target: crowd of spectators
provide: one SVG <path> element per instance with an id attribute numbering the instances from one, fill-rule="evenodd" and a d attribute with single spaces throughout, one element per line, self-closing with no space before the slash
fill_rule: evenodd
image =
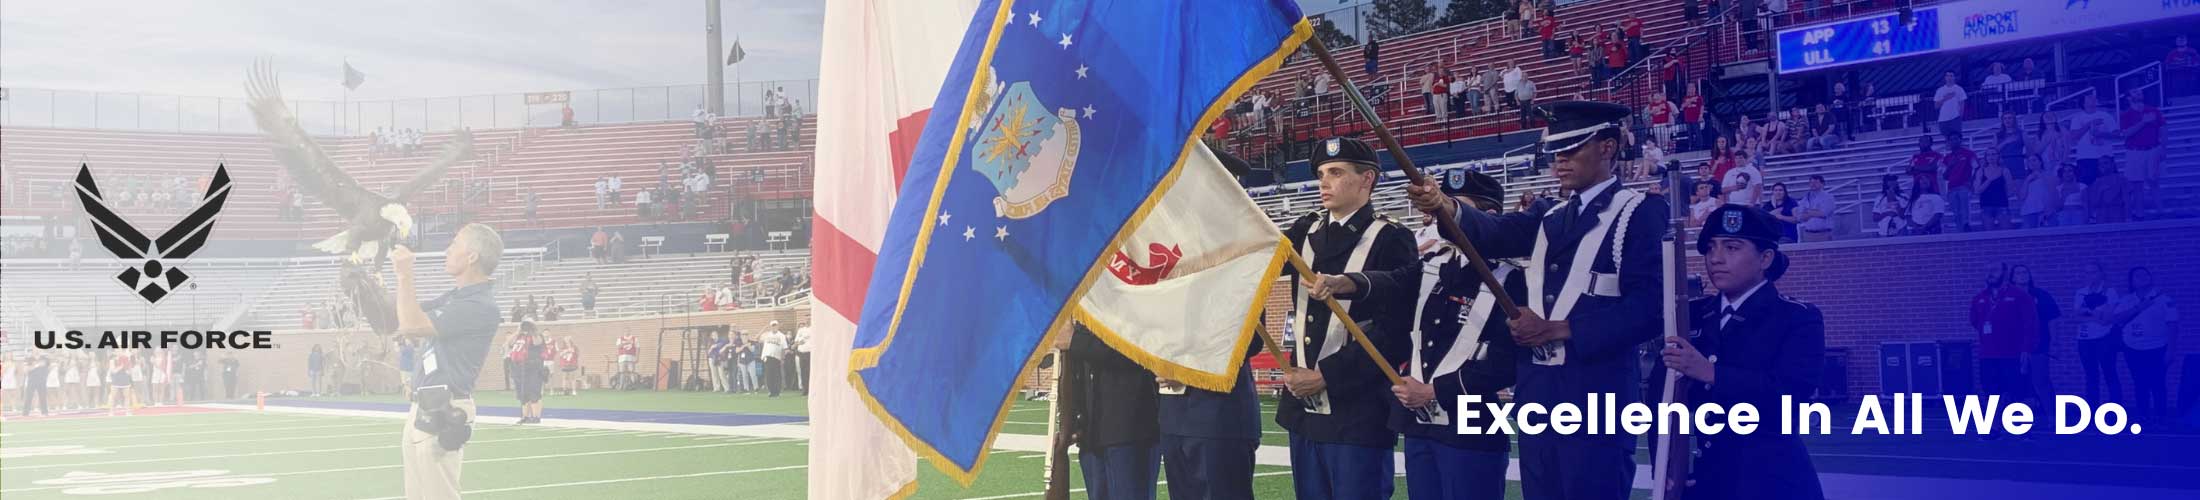
<path id="1" fill-rule="evenodd" d="M 416 153 L 422 144 L 424 134 L 413 128 L 398 129 L 392 128 L 386 131 L 381 126 L 368 135 L 369 155 L 377 157 L 387 154 L 394 154 L 402 156 L 410 156 Z"/>

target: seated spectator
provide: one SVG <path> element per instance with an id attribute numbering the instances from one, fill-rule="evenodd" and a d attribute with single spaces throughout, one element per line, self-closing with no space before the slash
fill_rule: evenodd
<path id="1" fill-rule="evenodd" d="M 1881 237 L 1890 237 L 1903 234 L 1909 226 L 1909 201 L 1901 196 L 1897 175 L 1882 176 L 1882 185 L 1881 194 L 1873 205 L 1872 214 L 1874 223 L 1878 228 Z"/>
<path id="2" fill-rule="evenodd" d="M 1910 209 L 1908 234 L 1938 234 L 1942 232 L 1943 218 L 1948 208 L 1948 203 L 1939 193 L 1914 187 L 1909 205 Z"/>
<path id="3" fill-rule="evenodd" d="M 1839 148 L 1843 143 L 1843 138 L 1835 115 L 1831 113 L 1826 104 L 1821 103 L 1809 118 L 1811 138 L 1806 142 L 1811 150 L 1827 150 Z"/>
<path id="4" fill-rule="evenodd" d="M 1798 202 L 1789 196 L 1789 191 L 1784 183 L 1776 183 L 1771 186 L 1771 197 L 1756 207 L 1772 216 L 1776 221 L 1779 230 L 1782 243 L 1793 243 L 1799 241 L 1798 224 L 1802 219 L 1798 216 Z"/>

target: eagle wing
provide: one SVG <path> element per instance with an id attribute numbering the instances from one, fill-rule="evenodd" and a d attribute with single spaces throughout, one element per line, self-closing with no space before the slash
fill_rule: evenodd
<path id="1" fill-rule="evenodd" d="M 471 159 L 473 143 L 471 133 L 463 130 L 455 133 L 440 155 L 429 165 L 418 172 L 397 191 L 392 198 L 394 201 L 401 202 L 407 201 L 414 195 L 442 179 L 449 167 L 461 161 Z"/>
<path id="2" fill-rule="evenodd" d="M 276 74 L 268 60 L 257 61 L 249 72 L 246 86 L 249 107 L 257 125 L 267 136 L 275 157 L 299 188 L 346 217 L 360 213 L 362 208 L 377 205 L 381 200 L 340 169 L 321 147 L 301 128 L 283 100 Z"/>

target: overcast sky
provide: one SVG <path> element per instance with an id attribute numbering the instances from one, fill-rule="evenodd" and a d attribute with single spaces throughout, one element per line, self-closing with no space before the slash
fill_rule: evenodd
<path id="1" fill-rule="evenodd" d="M 169 0 L 0 0 L 0 86 L 240 98 L 244 73 L 256 58 L 272 58 L 282 73 L 286 98 L 334 101 L 342 96 L 341 66 L 346 60 L 369 76 L 367 83 L 349 96 L 354 100 L 450 96 L 701 83 L 707 80 L 704 0 L 621 1 L 525 0 L 306 2 L 286 0 L 173 1 Z M 726 45 L 739 38 L 749 57 L 738 69 L 742 81 L 815 78 L 824 0 L 722 0 Z"/>

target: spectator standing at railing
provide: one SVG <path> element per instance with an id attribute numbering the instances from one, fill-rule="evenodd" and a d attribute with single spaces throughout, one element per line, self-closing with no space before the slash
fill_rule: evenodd
<path id="1" fill-rule="evenodd" d="M 1672 130 L 1679 113 L 1678 106 L 1668 99 L 1660 98 L 1647 105 L 1644 111 L 1648 116 L 1651 129 L 1651 136 L 1659 143 L 1668 145 L 1672 135 Z"/>
<path id="2" fill-rule="evenodd" d="M 1379 41 L 1375 37 L 1371 35 L 1363 46 L 1364 71 L 1370 82 L 1380 81 L 1380 71 L 1379 60 L 1380 54 Z"/>
<path id="3" fill-rule="evenodd" d="M 601 227 L 598 227 L 592 236 L 590 242 L 590 254 L 596 263 L 601 264 L 608 263 L 609 234 Z"/>
<path id="4" fill-rule="evenodd" d="M 2200 89 L 2200 51 L 2191 46 L 2186 35 L 2177 35 L 2174 40 L 2174 46 L 2166 54 L 2164 58 L 2165 71 L 2164 76 L 2166 95 L 2177 97 L 2191 95 Z"/>
<path id="5" fill-rule="evenodd" d="M 1424 105 L 1424 109 L 1433 114 L 1437 111 L 1437 106 L 1435 102 L 1435 94 L 1436 68 L 1432 67 L 1423 71 L 1414 82 L 1416 88 L 1423 91 Z"/>
<path id="6" fill-rule="evenodd" d="M 2061 207 L 2054 213 L 2056 226 L 2073 226 L 2085 224 L 2089 218 L 2087 206 L 2087 186 L 2076 180 L 2075 168 L 2068 166 L 2057 168 L 2057 193 L 2061 200 Z"/>
<path id="7" fill-rule="evenodd" d="M 1745 149 L 1737 154 L 1734 158 L 1737 165 L 1721 176 L 1720 185 L 1725 193 L 1726 203 L 1755 207 L 1763 201 L 1763 176 L 1761 168 L 1756 164 L 1756 152 Z"/>
<path id="8" fill-rule="evenodd" d="M 594 182 L 593 187 L 597 209 L 601 210 L 605 208 L 608 201 L 608 178 L 600 176 Z"/>
<path id="9" fill-rule="evenodd" d="M 2103 158 L 2101 172 L 2095 181 L 2087 185 L 2086 204 L 2089 216 L 2094 223 L 2111 223 L 2128 221 L 2129 183 L 2118 164 L 2113 157 Z"/>
<path id="10" fill-rule="evenodd" d="M 1508 10 L 1507 20 L 1518 21 L 1511 26 L 1512 40 L 1524 39 L 1528 37 L 1530 27 L 1539 27 L 1537 16 L 1539 10 L 1532 0 L 1515 0 L 1513 8 Z"/>
<path id="11" fill-rule="evenodd" d="M 1685 92 L 1685 96 L 1680 103 L 1681 129 L 1689 135 L 1689 140 L 1694 146 L 1683 150 L 1700 149 L 1706 142 L 1705 137 L 1709 135 L 1706 128 L 1702 126 L 1704 115 L 1704 100 L 1700 93 L 1699 86 L 1689 85 Z"/>
<path id="12" fill-rule="evenodd" d="M 1945 136 L 1951 142 L 1961 141 L 1962 121 L 1968 96 L 1958 80 L 1954 70 L 1943 72 L 1943 85 L 1936 89 L 1933 100 L 1938 111 L 1937 120 L 1939 127 L 1938 132 Z"/>
<path id="13" fill-rule="evenodd" d="M 1616 86 L 1618 82 L 1611 80 L 1616 80 L 1620 74 L 1634 59 L 1634 50 L 1630 45 L 1623 29 L 1616 26 L 1607 32 L 1609 36 L 1606 38 L 1605 55 L 1602 62 L 1605 67 L 1606 79 Z"/>
<path id="14" fill-rule="evenodd" d="M 1853 141 L 1856 118 L 1855 114 L 1854 97 L 1849 92 L 1846 82 L 1835 81 L 1832 86 L 1831 94 L 1823 104 L 1831 111 L 1831 118 L 1843 142 Z"/>
<path id="15" fill-rule="evenodd" d="M 1851 107 L 1858 124 L 1867 131 L 1876 131 L 1882 128 L 1881 119 L 1876 116 L 1879 107 L 1875 84 L 1867 81 L 1862 83 L 1860 91 L 1855 98 Z"/>
<path id="16" fill-rule="evenodd" d="M 1630 63 L 1647 58 L 1649 53 L 1643 39 L 1643 22 L 1636 12 L 1630 10 L 1621 23 L 1621 28 L 1624 35 L 1627 47 L 1627 56 Z"/>
<path id="17" fill-rule="evenodd" d="M 1934 149 L 1933 139 L 1931 135 L 1924 135 L 1919 138 L 1919 147 L 1917 152 L 1910 158 L 1907 171 L 1912 179 L 1912 186 L 1925 186 L 1934 191 L 1938 191 L 1938 185 L 1942 163 L 1942 155 Z"/>
<path id="18" fill-rule="evenodd" d="M 1946 146 L 1946 150 L 1942 157 L 1942 172 L 1945 183 L 1945 198 L 1953 215 L 1954 229 L 1959 232 L 1969 232 L 1970 204 L 1974 195 L 1979 193 L 1975 188 L 1973 174 L 1978 162 L 1978 156 L 1960 141 L 1951 141 Z"/>
<path id="19" fill-rule="evenodd" d="M 1501 75 L 1501 98 L 1505 106 L 1519 107 L 1517 94 L 1520 82 L 1525 79 L 1525 75 L 1517 63 L 1504 68 Z"/>
<path id="20" fill-rule="evenodd" d="M 2073 138 L 2072 151 L 2077 164 L 2077 174 L 2081 182 L 2092 185 L 2102 173 L 2102 159 L 2111 154 L 2112 142 L 2118 131 L 2119 119 L 2100 107 L 2099 98 L 2094 94 L 2088 94 L 2081 98 L 2080 111 L 2065 118 L 2067 136 Z"/>
<path id="21" fill-rule="evenodd" d="M 1822 175 L 1813 174 L 1809 178 L 1809 190 L 1798 195 L 1794 213 L 1797 218 L 1798 239 L 1805 243 L 1828 241 L 1832 239 L 1834 226 L 1830 219 L 1835 209 L 1832 197 L 1826 190 L 1825 179 Z"/>
<path id="22" fill-rule="evenodd" d="M 1449 119 L 1453 95 L 1450 89 L 1454 77 L 1448 69 L 1439 67 L 1431 84 L 1430 90 L 1433 95 L 1434 115 L 1440 120 Z"/>
<path id="23" fill-rule="evenodd" d="M 2024 190 L 2019 211 L 2021 227 L 2028 228 L 2043 227 L 2052 223 L 2058 211 L 2062 209 L 2060 178 L 2055 174 L 2047 171 L 2041 167 L 2036 156 L 2027 156 L 2025 161 L 2035 174 L 2022 181 Z"/>
<path id="24" fill-rule="evenodd" d="M 1984 230 L 2001 230 L 2007 225 L 2008 206 L 2010 202 L 2009 191 L 2012 184 L 2007 169 L 1999 162 L 1998 153 L 1989 155 L 1988 161 L 1981 162 L 1974 172 L 1972 183 L 1983 219 L 1981 225 Z"/>
<path id="25" fill-rule="evenodd" d="M 1536 85 L 1533 80 L 1523 76 L 1520 81 L 1515 99 L 1520 107 L 1519 122 L 1522 127 L 1528 126 L 1533 109 L 1536 92 Z"/>
<path id="26" fill-rule="evenodd" d="M 2002 109 L 2000 125 L 1995 134 L 1995 148 L 2001 165 L 2007 170 L 2009 177 L 2021 184 L 2035 172 L 2026 159 L 2034 157 L 2028 153 L 2031 148 L 2027 137 L 2017 119 L 2015 110 Z"/>
<path id="27" fill-rule="evenodd" d="M 1686 66 L 1686 56 L 1676 48 L 1667 50 L 1664 58 L 1660 64 L 1660 77 L 1663 84 L 1663 97 L 1668 100 L 1678 101 L 1685 96 L 1682 89 L 1685 79 L 1683 70 Z"/>
<path id="28" fill-rule="evenodd" d="M 2121 114 L 2120 125 L 2124 133 L 2124 146 L 2131 165 L 2126 174 L 2131 183 L 2132 196 L 2131 207 L 2135 212 L 2158 207 L 2160 182 L 2164 174 L 2163 162 L 2167 149 L 2164 145 L 2165 118 L 2161 110 L 2150 103 L 2140 88 L 2129 89 L 2126 99 L 2129 107 Z"/>
<path id="29" fill-rule="evenodd" d="M 1455 117 L 1461 117 L 1474 114 L 1478 110 L 1481 100 L 1481 90 L 1470 88 L 1469 81 L 1473 79 L 1472 72 L 1465 75 L 1452 75 L 1447 68 L 1445 77 L 1449 84 L 1449 95 L 1453 98 L 1449 108 L 1450 116 Z"/>
<path id="30" fill-rule="evenodd" d="M 2000 96 L 2005 91 L 2005 87 L 2014 81 L 2013 77 L 2006 73 L 2006 64 L 1997 61 L 1989 64 L 1989 73 L 1982 80 L 1978 88 L 1992 96 Z M 1982 112 L 1989 116 L 1998 115 L 2005 104 L 1989 97 L 1987 104 L 1982 107 Z"/>
<path id="31" fill-rule="evenodd" d="M 1565 52 L 1557 37 L 1560 24 L 1557 19 L 1546 11 L 1538 10 L 1536 14 L 1537 19 L 1533 22 L 1536 27 L 1537 35 L 1543 46 L 1543 58 L 1547 60 L 1561 57 Z"/>
<path id="32" fill-rule="evenodd" d="M 583 311 L 587 312 L 592 314 L 595 310 L 596 301 L 601 291 L 600 287 L 593 279 L 592 272 L 584 274 L 584 278 L 580 285 L 580 294 L 582 302 Z"/>

